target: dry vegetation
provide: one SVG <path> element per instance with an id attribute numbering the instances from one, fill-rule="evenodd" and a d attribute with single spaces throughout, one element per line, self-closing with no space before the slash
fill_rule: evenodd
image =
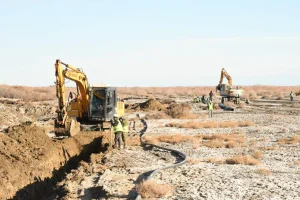
<path id="1" fill-rule="evenodd" d="M 261 175 L 268 176 L 272 174 L 272 173 L 269 169 L 263 168 L 259 168 L 261 169 L 257 169 L 255 172 Z"/>
<path id="2" fill-rule="evenodd" d="M 197 164 L 198 164 L 202 161 L 201 160 L 193 158 L 187 158 L 186 161 L 187 163 L 192 165 Z"/>
<path id="3" fill-rule="evenodd" d="M 278 147 L 276 146 L 263 146 L 265 147 L 260 147 L 260 149 L 264 151 L 265 149 L 265 151 L 274 150 L 278 150 Z"/>
<path id="4" fill-rule="evenodd" d="M 245 155 L 247 156 L 237 156 L 230 158 L 225 159 L 225 163 L 228 164 L 235 164 L 252 165 L 258 165 L 260 164 L 259 160 L 258 160 L 253 157 L 249 155 Z"/>
<path id="5" fill-rule="evenodd" d="M 171 98 L 182 96 L 187 96 L 192 97 L 196 96 L 207 95 L 211 91 L 215 91 L 215 86 L 211 86 L 207 87 L 203 86 L 199 86 L 195 87 L 122 87 L 118 88 L 118 92 L 121 97 L 124 98 L 128 96 L 150 97 L 159 96 L 165 96 Z M 55 86 L 43 87 L 34 87 L 18 86 L 0 85 L 0 97 L 21 99 L 31 101 L 35 101 L 52 100 L 56 99 L 55 94 Z M 296 86 L 262 86 L 258 85 L 256 86 L 243 86 L 245 93 L 245 97 L 252 99 L 267 98 L 273 98 L 281 99 L 284 97 L 288 97 L 290 91 L 294 91 L 296 95 L 300 95 L 300 89 Z M 67 95 L 69 90 L 75 91 L 75 88 L 68 88 L 66 93 Z"/>
<path id="6" fill-rule="evenodd" d="M 260 160 L 263 158 L 263 152 L 262 152 L 258 150 L 257 150 L 253 152 L 252 156 L 257 159 Z"/>
<path id="7" fill-rule="evenodd" d="M 0 98 L 22 99 L 22 100 L 27 101 L 43 101 L 52 100 L 56 99 L 56 90 L 55 86 L 43 87 L 36 87 L 18 86 L 0 85 Z M 70 91 L 75 91 L 75 88 L 66 88 L 66 95 L 68 95 Z"/>
<path id="8" fill-rule="evenodd" d="M 206 162 L 218 164 L 228 164 L 235 165 L 233 164 L 250 165 L 258 165 L 260 164 L 259 160 L 256 159 L 250 155 L 245 155 L 247 156 L 236 156 L 229 158 L 224 159 L 210 158 L 205 160 Z"/>
<path id="9" fill-rule="evenodd" d="M 173 191 L 173 187 L 167 184 L 159 184 L 151 180 L 147 180 L 149 181 L 144 181 L 140 184 L 136 186 L 136 189 L 139 194 L 144 198 L 158 198 L 163 197 L 167 195 L 171 195 Z"/>
<path id="10" fill-rule="evenodd" d="M 202 128 L 230 128 L 243 127 L 252 126 L 255 124 L 251 121 L 225 121 L 221 122 L 215 121 L 207 121 L 201 122 L 191 121 L 187 121 L 189 122 L 179 123 L 172 123 L 166 124 L 167 127 L 171 127 L 186 128 L 191 128 L 195 129 Z"/>
<path id="11" fill-rule="evenodd" d="M 162 135 L 154 137 L 152 136 L 145 136 L 144 138 L 147 143 L 152 144 L 158 144 L 160 142 L 164 142 L 174 144 L 183 142 L 192 141 L 193 141 L 194 138 L 192 136 L 177 134 L 173 135 Z"/>
<path id="12" fill-rule="evenodd" d="M 173 135 L 169 135 L 151 136 L 146 136 L 145 139 L 146 142 L 152 144 L 157 144 L 161 142 L 163 142 L 173 144 L 185 142 L 189 142 L 193 144 L 193 148 L 196 149 L 201 145 L 206 147 L 213 148 L 234 148 L 244 146 L 246 146 L 246 140 L 244 135 L 240 134 L 221 134 L 209 135 L 199 134 L 194 136 L 186 135 L 177 134 Z"/>
<path id="13" fill-rule="evenodd" d="M 215 86 L 208 87 L 199 86 L 195 87 L 140 87 L 127 87 L 119 88 L 119 94 L 126 96 L 148 96 L 155 95 L 153 96 L 162 95 L 170 97 L 185 96 L 198 96 L 207 95 L 211 91 L 215 91 Z M 288 97 L 290 91 L 294 91 L 296 95 L 300 95 L 300 88 L 296 86 L 272 86 L 256 85 L 254 86 L 243 86 L 245 93 L 245 97 L 252 99 L 267 98 L 279 98 Z"/>
<path id="14" fill-rule="evenodd" d="M 137 134 L 137 136 L 127 138 L 126 140 L 126 144 L 129 146 L 140 146 L 141 144 L 140 138 Z"/>
<path id="15" fill-rule="evenodd" d="M 282 138 L 277 141 L 278 144 L 293 144 L 300 143 L 300 135 L 295 135 L 295 136 L 288 138 Z"/>
<path id="16" fill-rule="evenodd" d="M 298 160 L 294 162 L 294 165 L 300 165 L 300 160 Z"/>

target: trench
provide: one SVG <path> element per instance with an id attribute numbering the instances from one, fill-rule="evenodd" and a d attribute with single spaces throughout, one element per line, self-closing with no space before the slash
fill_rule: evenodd
<path id="1" fill-rule="evenodd" d="M 54 195 L 56 198 L 60 199 L 67 194 L 62 188 L 56 187 L 57 183 L 65 179 L 67 174 L 71 172 L 71 170 L 78 168 L 80 161 L 90 162 L 90 155 L 94 153 L 106 153 L 109 149 L 109 144 L 107 143 L 103 144 L 103 137 L 99 137 L 95 138 L 88 144 L 84 145 L 79 155 L 74 156 L 69 158 L 65 163 L 65 164 L 58 169 L 53 169 L 51 177 L 46 178 L 42 181 L 39 177 L 35 177 L 35 182 L 28 185 L 17 191 L 13 199 L 20 200 L 45 199 L 49 199 L 49 196 Z M 100 190 L 102 188 L 97 188 L 99 196 L 105 196 L 105 192 Z M 63 147 L 61 151 L 65 151 Z"/>

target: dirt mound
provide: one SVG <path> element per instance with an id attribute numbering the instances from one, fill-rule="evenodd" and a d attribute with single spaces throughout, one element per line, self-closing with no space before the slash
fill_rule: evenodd
<path id="1" fill-rule="evenodd" d="M 133 104 L 129 105 L 126 105 L 126 109 L 131 110 L 135 110 L 135 111 L 139 110 L 150 111 L 161 111 L 166 109 L 164 105 L 163 105 L 158 101 L 155 99 L 150 99 L 146 101 L 147 102 Z"/>
<path id="2" fill-rule="evenodd" d="M 16 199 L 30 199 L 37 198 L 36 194 L 31 194 L 27 191 L 36 191 L 35 185 L 40 185 L 36 183 L 43 183 L 43 181 L 49 178 L 51 179 L 61 168 L 65 167 L 65 164 L 71 160 L 76 163 L 73 158 L 78 157 L 81 153 L 90 151 L 89 146 L 90 144 L 95 143 L 93 148 L 97 145 L 98 151 L 101 147 L 101 141 L 97 139 L 102 138 L 100 133 L 98 132 L 81 133 L 72 138 L 70 138 L 60 141 L 54 140 L 46 135 L 45 129 L 32 125 L 17 125 L 9 128 L 6 134 L 0 132 L 0 199 L 7 199 L 17 195 Z M 41 190 L 42 194 L 45 191 Z"/>
<path id="3" fill-rule="evenodd" d="M 191 111 L 192 109 L 190 105 L 183 103 L 179 104 L 171 104 L 168 108 L 166 112 L 167 114 L 168 115 L 173 118 L 183 118 L 187 117 L 191 115 Z"/>
<path id="4" fill-rule="evenodd" d="M 27 121 L 41 121 L 45 119 L 49 119 L 56 115 L 55 110 L 56 110 L 55 106 L 53 106 L 55 102 L 47 103 L 46 102 L 40 103 L 39 102 L 33 103 L 18 102 L 14 104 L 10 104 L 6 103 L 2 104 L 0 100 L 0 131 L 2 131 L 8 127 L 11 126 L 17 125 Z M 11 101 L 12 99 L 8 100 Z"/>
<path id="5" fill-rule="evenodd" d="M 165 110 L 165 107 L 158 101 L 154 99 L 149 99 L 149 100 L 145 102 L 140 104 L 140 107 L 145 110 L 159 110 L 157 111 Z"/>

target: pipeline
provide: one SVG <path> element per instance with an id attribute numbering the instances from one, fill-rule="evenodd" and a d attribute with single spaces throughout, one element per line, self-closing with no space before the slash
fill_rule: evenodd
<path id="1" fill-rule="evenodd" d="M 218 106 L 222 109 L 226 111 L 234 111 L 234 108 L 230 107 L 231 106 L 227 106 L 223 104 L 219 103 Z"/>
<path id="2" fill-rule="evenodd" d="M 141 122 L 144 124 L 145 128 L 141 131 L 140 138 L 142 145 L 149 145 L 156 148 L 168 151 L 177 155 L 183 159 L 181 161 L 168 166 L 163 167 L 152 170 L 147 173 L 151 173 L 143 180 L 148 180 L 160 171 L 163 170 L 170 168 L 174 168 L 184 164 L 186 163 L 186 155 L 183 153 L 177 150 L 169 148 L 163 147 L 157 145 L 146 143 L 144 139 L 143 140 L 143 136 L 147 133 L 148 125 L 145 119 L 141 119 Z M 141 195 L 140 197 L 139 193 L 135 200 L 139 200 L 141 199 Z"/>

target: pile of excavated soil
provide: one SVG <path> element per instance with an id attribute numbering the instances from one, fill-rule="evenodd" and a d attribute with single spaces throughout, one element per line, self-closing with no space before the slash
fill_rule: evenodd
<path id="1" fill-rule="evenodd" d="M 13 101 L 10 99 L 5 99 L 6 101 L 5 103 L 1 103 L 1 98 L 0 101 L 0 131 L 2 131 L 8 127 L 10 126 L 17 125 L 24 122 L 28 121 L 32 121 L 32 122 L 37 120 L 42 121 L 45 119 L 49 119 L 56 115 L 55 112 L 56 108 L 52 105 L 54 102 L 47 103 L 43 102 L 28 103 L 24 102 L 17 101 Z M 12 101 L 13 103 L 8 103 Z"/>
<path id="2" fill-rule="evenodd" d="M 129 105 L 126 105 L 126 109 L 129 110 L 133 110 L 138 111 L 136 110 L 153 111 L 161 111 L 166 109 L 164 105 L 163 105 L 158 101 L 154 99 L 150 99 L 146 101 L 147 102 L 133 104 Z"/>
<path id="3" fill-rule="evenodd" d="M 83 156 L 87 156 L 91 153 L 100 152 L 104 147 L 104 142 L 109 142 L 108 139 L 98 132 L 81 132 L 73 137 L 58 141 L 48 137 L 45 132 L 45 129 L 34 125 L 16 125 L 8 128 L 7 133 L 0 133 L 0 199 L 6 199 L 14 197 L 16 199 L 40 199 L 44 192 L 49 192 L 49 185 L 45 185 L 50 183 L 50 188 L 53 181 L 59 181 L 52 178 L 54 177 L 60 179 L 60 175 L 65 173 L 65 168 L 76 167 L 71 165 L 76 165 Z"/>

